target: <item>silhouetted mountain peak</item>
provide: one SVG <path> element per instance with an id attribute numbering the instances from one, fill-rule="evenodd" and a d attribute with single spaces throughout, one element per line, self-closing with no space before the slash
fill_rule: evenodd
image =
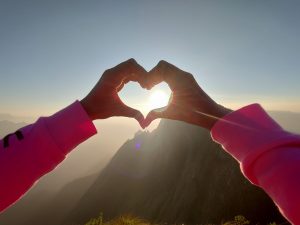
<path id="1" fill-rule="evenodd" d="M 224 220 L 228 220 L 241 213 L 252 221 L 267 222 L 271 220 L 279 221 L 283 220 L 274 204 L 262 190 L 250 184 L 241 174 L 238 163 L 215 143 L 211 139 L 209 132 L 204 129 L 178 121 L 163 120 L 157 129 L 150 133 L 141 132 L 122 146 L 85 195 L 64 224 L 81 223 L 103 211 L 106 219 L 126 213 L 130 213 L 157 222 L 180 223 L 219 223 Z"/>

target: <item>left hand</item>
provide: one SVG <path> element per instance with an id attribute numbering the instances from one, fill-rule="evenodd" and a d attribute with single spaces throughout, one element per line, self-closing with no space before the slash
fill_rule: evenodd
<path id="1" fill-rule="evenodd" d="M 144 68 L 139 65 L 134 59 L 130 59 L 113 68 L 106 70 L 96 85 L 92 90 L 81 102 L 82 105 L 92 120 L 99 119 L 104 119 L 115 116 L 121 116 L 133 118 L 139 122 L 141 126 L 144 120 L 144 117 L 141 112 L 126 105 L 122 102 L 117 93 L 122 89 L 124 85 L 130 81 L 137 81 L 143 88 L 145 82 L 147 73 Z"/>

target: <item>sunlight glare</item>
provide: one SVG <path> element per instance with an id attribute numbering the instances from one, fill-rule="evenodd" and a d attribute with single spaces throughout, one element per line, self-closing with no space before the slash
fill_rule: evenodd
<path id="1" fill-rule="evenodd" d="M 164 107 L 167 106 L 169 100 L 169 96 L 164 92 L 160 90 L 156 90 L 149 98 L 149 108 L 153 109 L 158 108 Z"/>

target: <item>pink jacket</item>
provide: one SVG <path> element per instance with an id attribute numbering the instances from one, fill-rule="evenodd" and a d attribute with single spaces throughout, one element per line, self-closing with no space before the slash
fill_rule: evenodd
<path id="1" fill-rule="evenodd" d="M 294 224 L 300 224 L 300 214 L 298 208 L 300 201 L 300 153 L 300 136 L 285 131 L 274 121 L 268 115 L 258 104 L 253 104 L 227 115 L 216 123 L 211 132 L 213 139 L 222 145 L 226 151 L 239 161 L 244 175 L 254 184 L 259 186 L 265 190 L 277 205 L 284 216 Z M 50 117 L 41 118 L 34 124 L 23 128 L 18 132 L 0 141 L 0 211 L 2 211 L 21 197 L 40 177 L 54 169 L 66 156 L 76 146 L 96 133 L 96 129 L 79 102 L 77 101 L 68 107 Z"/>
<path id="2" fill-rule="evenodd" d="M 293 224 L 300 224 L 300 136 L 285 131 L 272 119 L 268 115 L 259 104 L 252 104 L 227 115 L 216 123 L 212 129 L 211 134 L 213 139 L 222 145 L 224 149 L 236 159 L 240 164 L 241 169 L 246 178 L 256 185 L 262 188 L 273 200 L 278 207 L 281 213 Z"/>
<path id="3" fill-rule="evenodd" d="M 35 123 L 20 129 L 19 133 L 10 136 L 0 141 L 0 211 L 2 211 L 16 201 L 30 189 L 39 178 L 54 169 L 59 163 L 63 161 L 67 154 L 78 145 L 96 133 L 96 129 L 79 102 L 78 101 L 63 110 L 49 117 L 41 118 Z"/>

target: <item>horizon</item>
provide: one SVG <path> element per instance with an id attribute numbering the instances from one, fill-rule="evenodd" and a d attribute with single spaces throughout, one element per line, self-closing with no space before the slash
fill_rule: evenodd
<path id="1" fill-rule="evenodd" d="M 52 114 L 68 105 L 77 99 L 82 99 L 92 88 L 105 70 L 114 66 L 127 59 L 132 57 L 149 71 L 160 59 L 164 59 L 193 74 L 201 87 L 217 102 L 233 109 L 239 108 L 250 103 L 259 102 L 268 110 L 300 112 L 299 92 L 300 74 L 299 60 L 300 56 L 300 27 L 298 27 L 300 3 L 295 1 L 253 1 L 249 2 L 221 1 L 191 1 L 183 3 L 179 1 L 151 2 L 127 1 L 117 4 L 105 1 L 84 3 L 79 1 L 41 2 L 32 0 L 27 2 L 17 1 L 1 1 L 0 23 L 2 30 L 0 45 L 0 70 L 1 78 L 0 87 L 1 93 L 0 98 L 1 112 L 25 116 L 36 117 Z M 138 86 L 126 91 L 123 96 L 128 103 L 143 104 L 144 100 Z"/>

